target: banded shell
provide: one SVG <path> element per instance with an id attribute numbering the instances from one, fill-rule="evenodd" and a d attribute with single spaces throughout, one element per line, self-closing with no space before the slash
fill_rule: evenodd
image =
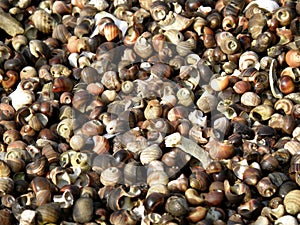
<path id="1" fill-rule="evenodd" d="M 162 155 L 162 151 L 160 147 L 156 144 L 154 144 L 146 148 L 141 152 L 140 157 L 141 162 L 143 165 L 148 164 L 152 161 L 160 159 Z"/>
<path id="2" fill-rule="evenodd" d="M 117 184 L 121 181 L 122 177 L 122 172 L 116 167 L 111 167 L 106 169 L 101 173 L 100 180 L 103 185 L 113 186 Z"/>
<path id="3" fill-rule="evenodd" d="M 48 34 L 52 32 L 54 28 L 57 24 L 57 21 L 48 13 L 44 10 L 40 9 L 40 10 L 35 11 L 31 18 L 30 18 L 36 28 L 43 33 L 44 33 Z"/>
<path id="4" fill-rule="evenodd" d="M 12 192 L 14 188 L 14 182 L 11 178 L 7 177 L 1 177 L 0 180 L 0 197 L 4 196 L 6 194 L 12 193 Z"/>
<path id="5" fill-rule="evenodd" d="M 284 205 L 287 212 L 288 213 L 294 215 L 300 212 L 300 203 L 298 199 L 299 199 L 300 194 L 300 190 L 292 190 L 285 196 L 284 201 Z"/>
<path id="6" fill-rule="evenodd" d="M 252 92 L 245 92 L 241 97 L 241 103 L 247 106 L 257 106 L 261 103 L 261 99 L 260 98 L 256 93 Z"/>

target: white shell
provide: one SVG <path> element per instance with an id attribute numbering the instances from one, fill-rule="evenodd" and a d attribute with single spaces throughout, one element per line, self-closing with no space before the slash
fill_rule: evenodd
<path id="1" fill-rule="evenodd" d="M 206 168 L 209 164 L 211 161 L 211 159 L 208 152 L 206 151 L 193 141 L 185 137 L 181 136 L 181 134 L 177 132 L 165 137 L 165 146 L 168 147 L 177 147 L 181 149 L 183 151 L 189 154 L 199 160 L 202 164 L 203 168 Z"/>
<path id="2" fill-rule="evenodd" d="M 109 3 L 108 5 L 107 1 L 103 0 L 90 0 L 88 3 L 88 5 L 93 5 L 94 7 L 100 11 L 102 11 L 108 8 L 109 7 Z"/>
<path id="3" fill-rule="evenodd" d="M 32 104 L 35 99 L 35 97 L 32 91 L 28 90 L 23 90 L 21 86 L 21 84 L 19 84 L 14 92 L 13 92 L 8 96 L 10 97 L 12 101 L 12 105 L 16 111 L 22 107 L 26 105 L 28 105 Z"/>
<path id="4" fill-rule="evenodd" d="M 185 29 L 191 25 L 193 23 L 194 19 L 195 18 L 187 18 L 172 12 L 171 10 L 164 20 L 159 21 L 158 24 L 163 30 L 174 30 L 181 31 Z"/>
<path id="5" fill-rule="evenodd" d="M 198 110 L 193 110 L 195 111 L 190 112 L 188 116 L 188 118 L 192 123 L 192 124 L 196 125 L 194 124 L 204 127 L 208 126 L 207 125 L 207 117 L 206 115 L 204 116 L 202 111 Z"/>
<path id="6" fill-rule="evenodd" d="M 77 68 L 78 67 L 78 63 L 79 55 L 78 53 L 71 53 L 68 57 L 69 64 L 73 67 Z"/>
<path id="7" fill-rule="evenodd" d="M 279 8 L 279 6 L 277 2 L 273 0 L 258 0 L 250 2 L 244 10 L 244 12 L 249 8 L 254 5 L 255 7 L 255 5 L 262 9 L 266 10 L 270 12 L 274 12 L 275 10 Z"/>
<path id="8" fill-rule="evenodd" d="M 20 225 L 33 225 L 37 224 L 35 222 L 35 217 L 37 213 L 37 211 L 33 210 L 25 209 L 27 210 L 25 210 L 21 213 L 20 220 Z"/>
<path id="9" fill-rule="evenodd" d="M 74 198 L 72 194 L 69 190 L 67 190 L 61 195 L 54 195 L 53 197 L 53 201 L 59 203 L 61 208 L 68 208 L 72 206 L 74 202 Z"/>
<path id="10" fill-rule="evenodd" d="M 293 216 L 289 215 L 284 215 L 286 216 L 281 217 L 274 222 L 274 225 L 298 225 L 297 219 Z"/>

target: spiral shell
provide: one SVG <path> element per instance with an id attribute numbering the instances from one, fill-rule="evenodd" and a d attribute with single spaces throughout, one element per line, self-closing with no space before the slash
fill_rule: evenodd
<path id="1" fill-rule="evenodd" d="M 37 213 L 36 217 L 38 224 L 51 223 L 57 223 L 60 217 L 61 211 L 61 210 L 58 203 L 49 203 L 40 206 L 36 209 Z"/>
<path id="2" fill-rule="evenodd" d="M 169 11 L 168 5 L 165 2 L 161 1 L 154 1 L 151 6 L 150 9 L 150 13 L 152 17 L 155 21 L 159 21 L 164 19 L 167 15 Z"/>
<path id="3" fill-rule="evenodd" d="M 158 23 L 160 27 L 164 30 L 173 30 L 181 31 L 187 28 L 192 24 L 194 20 L 192 19 L 187 18 L 178 14 L 174 13 L 171 11 L 170 11 L 164 20 L 160 20 Z"/>
<path id="4" fill-rule="evenodd" d="M 245 92 L 241 97 L 241 103 L 247 106 L 257 106 L 261 103 L 261 99 L 260 98 L 256 93 L 252 92 Z"/>
<path id="5" fill-rule="evenodd" d="M 48 34 L 52 32 L 54 28 L 57 24 L 57 21 L 48 13 L 44 10 L 40 9 L 41 10 L 36 10 L 32 16 L 31 15 L 31 20 L 34 24 L 37 29 L 42 32 Z"/>
<path id="6" fill-rule="evenodd" d="M 255 67 L 253 68 L 259 69 L 260 67 L 259 58 L 257 54 L 253 51 L 246 51 L 240 56 L 239 63 L 239 70 L 242 71 L 250 67 Z"/>
<path id="7" fill-rule="evenodd" d="M 119 183 L 122 179 L 122 172 L 116 167 L 111 167 L 106 169 L 101 173 L 100 180 L 103 185 L 105 185 L 114 186 Z"/>
<path id="8" fill-rule="evenodd" d="M 68 31 L 68 30 L 66 26 L 62 24 L 57 25 L 55 28 L 54 28 L 52 33 L 52 37 L 57 39 L 63 43 L 67 43 L 69 38 L 73 35 Z"/>
<path id="9" fill-rule="evenodd" d="M 148 147 L 143 150 L 142 151 L 140 155 L 140 159 L 142 164 L 144 165 L 148 164 L 152 161 L 160 159 L 162 155 L 162 151 L 160 147 L 156 144 L 154 144 Z"/>
<path id="10" fill-rule="evenodd" d="M 152 46 L 151 45 L 148 41 L 146 37 L 143 34 L 139 37 L 138 37 L 134 45 L 134 49 L 135 53 L 141 57 L 142 58 L 147 58 L 152 54 L 153 50 Z"/>
<path id="11" fill-rule="evenodd" d="M 162 107 L 159 102 L 159 101 L 155 99 L 156 100 L 153 100 L 149 101 L 146 108 L 145 107 L 144 115 L 146 119 L 155 119 L 161 116 L 162 112 Z"/>
<path id="12" fill-rule="evenodd" d="M 300 191 L 300 190 L 292 190 L 285 196 L 284 201 L 284 205 L 287 212 L 288 213 L 294 215 L 300 212 L 300 205 L 298 199 L 299 199 Z"/>
<path id="13" fill-rule="evenodd" d="M 272 107 L 268 105 L 259 105 L 257 106 L 251 110 L 249 115 L 251 119 L 252 119 L 256 121 L 263 121 L 267 120 L 272 116 L 274 111 L 273 107 Z"/>

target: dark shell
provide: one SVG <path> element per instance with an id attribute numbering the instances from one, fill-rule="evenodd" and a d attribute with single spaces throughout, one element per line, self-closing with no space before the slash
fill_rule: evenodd
<path id="1" fill-rule="evenodd" d="M 172 195 L 174 196 L 170 196 L 167 200 L 165 206 L 166 211 L 173 215 L 174 216 L 178 217 L 187 214 L 189 209 L 188 206 L 187 202 L 184 196 L 180 195 Z"/>

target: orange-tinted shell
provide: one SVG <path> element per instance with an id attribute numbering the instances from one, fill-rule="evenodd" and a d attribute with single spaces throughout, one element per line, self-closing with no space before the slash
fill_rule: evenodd
<path id="1" fill-rule="evenodd" d="M 291 67 L 300 67 L 300 50 L 293 49 L 289 50 L 286 54 L 285 59 L 286 59 L 286 63 Z"/>
<path id="2" fill-rule="evenodd" d="M 78 42 L 79 40 L 77 36 L 72 36 L 68 39 L 67 48 L 70 53 L 74 53 L 78 52 Z"/>

